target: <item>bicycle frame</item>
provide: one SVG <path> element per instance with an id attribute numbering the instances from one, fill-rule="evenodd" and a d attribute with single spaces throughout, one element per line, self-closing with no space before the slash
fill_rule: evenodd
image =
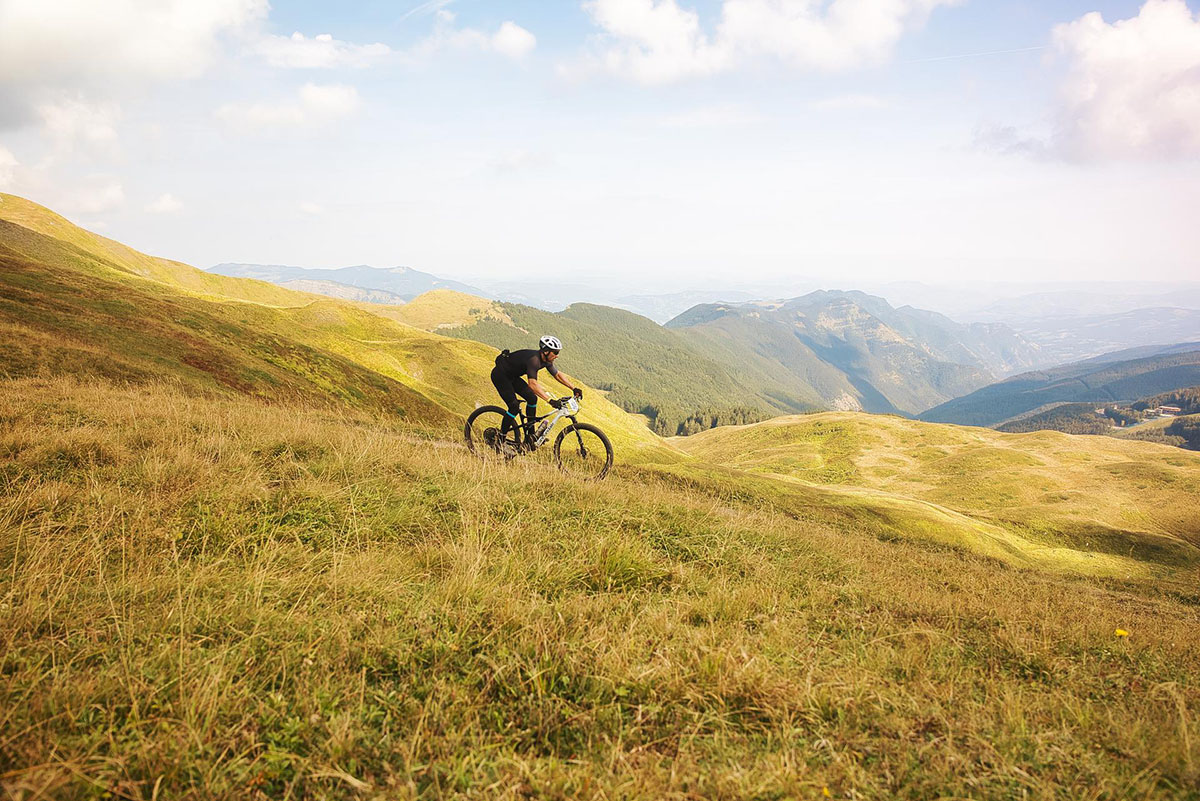
<path id="1" fill-rule="evenodd" d="M 563 407 L 555 410 L 549 415 L 535 417 L 533 421 L 534 425 L 543 421 L 549 421 L 542 429 L 541 434 L 530 444 L 534 448 L 540 447 L 548 441 L 550 434 L 558 422 L 565 416 L 574 422 L 574 417 L 579 411 L 581 407 L 579 400 L 573 398 L 566 398 Z M 522 413 L 522 420 L 528 423 L 528 418 Z"/>

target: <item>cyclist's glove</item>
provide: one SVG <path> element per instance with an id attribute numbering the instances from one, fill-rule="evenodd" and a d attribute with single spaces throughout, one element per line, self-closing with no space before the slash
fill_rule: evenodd
<path id="1" fill-rule="evenodd" d="M 583 396 L 583 389 L 576 387 L 573 390 L 573 396 L 575 399 L 582 400 Z"/>
<path id="2" fill-rule="evenodd" d="M 548 402 L 550 406 L 555 409 L 561 409 L 564 405 L 564 401 L 561 399 L 552 399 Z"/>

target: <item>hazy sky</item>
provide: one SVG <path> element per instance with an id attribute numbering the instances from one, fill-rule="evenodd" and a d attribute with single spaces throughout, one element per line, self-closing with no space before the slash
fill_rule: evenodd
<path id="1" fill-rule="evenodd" d="M 206 267 L 224 260 L 322 266 L 401 264 L 464 280 L 526 278 L 552 270 L 558 280 L 609 276 L 634 290 L 680 283 L 693 287 L 801 275 L 864 280 L 1200 278 L 1200 16 L 1182 0 L 1139 3 L 1055 0 L 605 0 L 542 2 L 375 0 L 341 4 L 304 0 L 0 0 L 0 188 L 45 203 L 83 225 L 147 251 Z"/>

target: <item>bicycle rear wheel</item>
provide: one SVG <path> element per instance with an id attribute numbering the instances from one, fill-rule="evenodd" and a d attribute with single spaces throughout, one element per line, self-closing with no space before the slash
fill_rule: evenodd
<path id="1" fill-rule="evenodd" d="M 504 409 L 496 406 L 483 406 L 478 408 L 468 416 L 464 429 L 464 437 L 465 443 L 470 451 L 481 458 L 510 460 L 520 452 L 521 444 L 519 425 L 513 423 Z M 508 422 L 507 431 L 504 423 Z"/>
<path id="2" fill-rule="evenodd" d="M 576 477 L 587 480 L 601 480 L 606 476 L 613 463 L 613 449 L 608 437 L 598 428 L 588 423 L 574 423 L 561 431 L 555 440 L 553 451 L 559 468 L 564 472 Z"/>

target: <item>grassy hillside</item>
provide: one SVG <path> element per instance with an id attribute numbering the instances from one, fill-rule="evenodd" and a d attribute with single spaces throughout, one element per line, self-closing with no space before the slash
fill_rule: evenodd
<path id="1" fill-rule="evenodd" d="M 923 420 L 969 425 L 994 426 L 1051 403 L 1108 403 L 1116 401 L 1131 401 L 1148 396 L 1197 385 L 1200 381 L 1200 348 L 1186 352 L 1163 354 L 1119 361 L 1099 360 L 1082 362 L 1045 371 L 1027 373 L 993 384 L 924 412 L 919 416 Z"/>
<path id="2" fill-rule="evenodd" d="M 432 290 L 418 296 L 408 303 L 391 309 L 388 316 L 427 331 L 437 331 L 468 326 L 481 321 L 490 321 L 512 326 L 516 325 L 501 304 L 481 297 L 451 290 Z"/>
<path id="3" fill-rule="evenodd" d="M 265 282 L 233 279 L 199 270 L 182 263 L 143 254 L 123 244 L 80 228 L 48 209 L 18 196 L 0 193 L 0 221 L 8 222 L 73 248 L 82 258 L 74 263 L 81 266 L 85 260 L 102 264 L 104 268 L 117 270 L 210 298 L 240 300 L 269 305 L 292 306 L 307 302 L 313 298 L 304 293 L 282 288 Z M 51 255 L 40 251 L 40 245 L 47 241 L 34 238 L 24 240 L 19 247 L 7 233 L 2 240 L 9 248 L 20 247 L 20 255 L 44 262 L 60 257 L 56 250 Z"/>
<path id="4" fill-rule="evenodd" d="M 855 504 L 872 506 L 883 500 L 918 511 L 928 519 L 926 534 L 948 542 L 971 543 L 978 550 L 1016 563 L 1111 575 L 1156 575 L 1163 578 L 1193 574 L 1200 568 L 1200 509 L 1193 500 L 1200 495 L 1200 456 L 1156 445 L 1120 442 L 1108 437 L 1072 436 L 1051 432 L 1008 434 L 849 412 L 779 418 L 752 426 L 712 430 L 681 441 L 688 452 L 704 460 L 754 473 L 797 480 L 842 494 Z"/>
<path id="5" fill-rule="evenodd" d="M 597 485 L 572 484 L 534 464 L 491 471 L 452 445 L 399 432 L 384 416 L 224 399 L 200 401 L 165 385 L 116 388 L 60 378 L 0 381 L 0 749 L 0 785 L 10 797 L 234 798 L 962 798 L 1192 798 L 1200 775 L 1200 645 L 1195 591 L 1141 581 L 1100 581 L 1006 567 L 996 560 L 905 539 L 883 515 L 855 517 L 789 492 L 785 482 L 693 468 L 642 468 Z"/>
<path id="6" fill-rule="evenodd" d="M 250 395 L 269 401 L 292 400 L 386 411 L 417 426 L 452 432 L 476 406 L 499 401 L 488 377 L 496 351 L 482 344 L 448 339 L 383 317 L 368 306 L 293 292 L 300 305 L 284 306 L 246 301 L 261 287 L 278 288 L 245 279 L 217 277 L 232 296 L 220 298 L 190 291 L 199 270 L 180 264 L 150 278 L 126 267 L 148 258 L 139 253 L 114 263 L 107 243 L 97 244 L 63 220 L 58 226 L 61 240 L 0 219 L 0 376 L 83 374 L 123 381 L 174 380 L 193 392 Z M 673 450 L 645 428 L 644 422 L 619 410 L 597 393 L 590 394 L 583 417 L 605 428 L 624 461 L 671 458 Z"/>

